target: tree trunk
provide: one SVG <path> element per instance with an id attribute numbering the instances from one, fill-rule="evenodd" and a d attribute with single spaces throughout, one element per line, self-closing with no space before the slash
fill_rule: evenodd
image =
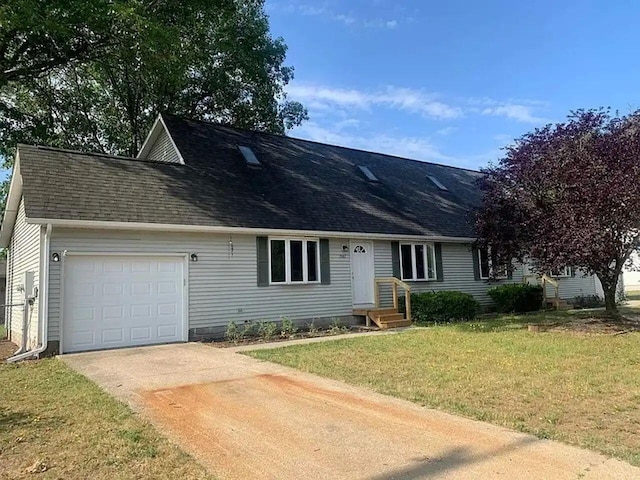
<path id="1" fill-rule="evenodd" d="M 616 297 L 618 280 L 618 276 L 614 274 L 615 275 L 605 275 L 599 276 L 600 280 L 602 284 L 604 294 L 605 308 L 606 312 L 613 317 L 618 317 L 619 315 L 616 301 Z"/>

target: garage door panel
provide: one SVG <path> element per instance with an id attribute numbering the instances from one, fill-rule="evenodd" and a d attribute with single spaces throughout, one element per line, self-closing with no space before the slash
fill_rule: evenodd
<path id="1" fill-rule="evenodd" d="M 65 352 L 182 341 L 185 329 L 183 280 L 184 260 L 180 257 L 151 257 L 139 256 L 120 257 L 68 256 L 65 265 L 65 289 L 63 327 L 63 347 Z"/>

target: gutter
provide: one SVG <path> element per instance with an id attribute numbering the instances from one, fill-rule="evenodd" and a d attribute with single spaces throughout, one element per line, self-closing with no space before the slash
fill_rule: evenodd
<path id="1" fill-rule="evenodd" d="M 47 349 L 48 343 L 48 299 L 50 240 L 52 228 L 52 224 L 47 224 L 41 248 L 40 270 L 39 283 L 39 291 L 38 295 L 39 301 L 39 333 L 40 343 L 38 347 L 32 350 L 23 353 L 15 354 L 6 360 L 7 363 L 13 363 L 34 357 L 37 357 Z M 25 316 L 23 316 L 23 325 L 26 325 L 26 317 L 27 307 L 29 300 L 25 300 Z M 26 346 L 26 335 L 23 334 L 23 342 Z"/>
<path id="2" fill-rule="evenodd" d="M 412 235 L 373 233 L 329 231 L 300 230 L 239 227 L 196 225 L 162 224 L 158 223 L 126 222 L 79 220 L 55 219 L 27 218 L 26 222 L 30 224 L 51 225 L 66 228 L 94 228 L 99 229 L 122 230 L 176 232 L 238 234 L 283 236 L 293 235 L 297 236 L 364 239 L 415 240 L 451 243 L 474 243 L 477 239 L 473 237 L 460 237 L 429 235 Z"/>

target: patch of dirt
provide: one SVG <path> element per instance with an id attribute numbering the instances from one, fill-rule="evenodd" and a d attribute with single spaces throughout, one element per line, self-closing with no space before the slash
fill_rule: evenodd
<path id="1" fill-rule="evenodd" d="M 585 318 L 576 318 L 564 323 L 542 326 L 538 331 L 566 332 L 575 334 L 600 335 L 617 335 L 640 331 L 640 318 L 634 317 L 624 317 L 617 320 L 606 318 L 589 317 Z"/>
<path id="2" fill-rule="evenodd" d="M 3 361 L 13 355 L 13 353 L 17 350 L 18 346 L 8 340 L 0 340 L 0 361 Z"/>
<path id="3" fill-rule="evenodd" d="M 235 342 L 224 340 L 216 340 L 209 342 L 205 342 L 209 345 L 219 348 L 227 348 L 248 345 L 255 345 L 259 344 L 283 342 L 294 340 L 309 338 L 315 338 L 331 336 L 337 336 L 349 333 L 363 333 L 367 332 L 378 331 L 378 328 L 361 326 L 353 326 L 349 327 L 342 327 L 341 331 L 336 333 L 329 330 L 322 330 L 314 333 L 306 332 L 299 332 L 293 335 L 287 336 L 275 336 L 272 338 L 267 340 L 257 337 L 250 337 L 239 340 Z"/>

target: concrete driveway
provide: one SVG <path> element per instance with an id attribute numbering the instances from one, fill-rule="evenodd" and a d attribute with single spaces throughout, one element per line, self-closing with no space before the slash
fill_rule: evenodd
<path id="1" fill-rule="evenodd" d="M 518 433 L 499 427 L 450 415 L 334 381 L 253 359 L 234 352 L 199 344 L 181 344 L 61 356 L 63 361 L 148 417 L 159 429 L 210 468 L 212 472 L 223 479 L 364 479 L 375 480 L 398 479 L 625 479 L 640 478 L 640 470 L 622 462 L 588 451 Z"/>

